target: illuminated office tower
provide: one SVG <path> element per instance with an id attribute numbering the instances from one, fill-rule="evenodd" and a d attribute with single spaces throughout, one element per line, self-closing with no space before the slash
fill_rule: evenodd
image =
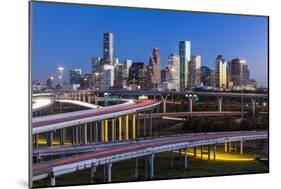
<path id="1" fill-rule="evenodd" d="M 245 60 L 236 58 L 231 61 L 231 80 L 233 81 L 233 85 L 236 86 L 241 86 L 242 84 L 244 85 L 248 83 L 250 79 L 250 73 L 247 65 Z"/>
<path id="2" fill-rule="evenodd" d="M 75 84 L 80 84 L 82 79 L 82 70 L 80 69 L 72 69 L 74 70 L 70 70 L 69 73 L 69 83 L 70 85 Z"/>
<path id="3" fill-rule="evenodd" d="M 132 60 L 128 59 L 123 62 L 123 66 L 122 75 L 123 79 L 128 79 L 129 75 L 129 69 L 132 64 Z"/>
<path id="4" fill-rule="evenodd" d="M 114 46 L 114 40 L 113 33 L 104 33 L 103 46 L 104 44 L 103 51 L 103 64 L 106 64 L 113 65 Z"/>
<path id="5" fill-rule="evenodd" d="M 201 66 L 201 82 L 202 82 L 204 86 L 211 87 L 213 87 L 215 83 L 215 71 L 210 68 L 206 66 Z"/>
<path id="6" fill-rule="evenodd" d="M 142 89 L 146 89 L 147 79 L 147 68 L 144 63 L 145 62 L 133 62 L 129 69 L 129 74 L 128 83 L 130 87 L 134 90 Z"/>
<path id="7" fill-rule="evenodd" d="M 161 66 L 160 53 L 158 48 L 153 48 L 153 51 L 151 56 L 150 56 L 147 73 L 148 73 L 148 88 L 151 89 L 157 89 L 157 86 L 160 84 L 161 80 Z"/>
<path id="8" fill-rule="evenodd" d="M 191 52 L 191 42 L 189 41 L 180 41 L 179 44 L 179 48 L 180 66 L 180 89 L 181 91 L 185 91 L 185 90 L 188 86 L 188 70 L 189 66 L 188 65 L 190 60 Z"/>
<path id="9" fill-rule="evenodd" d="M 130 68 L 132 64 L 132 60 L 128 59 L 123 62 L 122 73 L 122 81 L 123 87 L 127 87 L 128 85 L 129 72 L 129 68 Z"/>
<path id="10" fill-rule="evenodd" d="M 103 60 L 99 57 L 92 57 L 92 77 L 93 87 L 97 89 L 99 89 L 101 84 L 101 77 L 100 79 L 101 73 L 100 73 L 101 71 L 101 60 Z"/>
<path id="11" fill-rule="evenodd" d="M 221 55 L 219 55 L 216 59 L 216 87 L 221 88 L 226 88 L 226 79 L 227 81 L 226 72 L 227 72 L 226 67 L 227 63 L 223 56 Z"/>
<path id="12" fill-rule="evenodd" d="M 113 62 L 114 70 L 114 88 L 120 88 L 124 87 L 122 85 L 122 78 L 123 64 L 121 64 L 119 63 L 119 59 L 117 58 L 115 58 Z"/>
<path id="13" fill-rule="evenodd" d="M 192 87 L 200 85 L 201 81 L 200 74 L 201 70 L 200 72 L 201 64 L 201 56 L 199 55 L 192 55 L 191 58 L 189 65 L 189 85 L 192 89 Z"/>
<path id="14" fill-rule="evenodd" d="M 101 68 L 101 73 L 100 71 L 101 77 L 100 75 L 101 79 L 101 90 L 107 90 L 114 86 L 114 66 L 110 65 L 106 64 L 108 65 L 103 65 Z"/>
<path id="15" fill-rule="evenodd" d="M 173 53 L 168 56 L 168 82 L 172 83 L 172 89 L 176 89 L 174 90 L 179 91 L 180 83 L 180 65 L 179 56 Z"/>

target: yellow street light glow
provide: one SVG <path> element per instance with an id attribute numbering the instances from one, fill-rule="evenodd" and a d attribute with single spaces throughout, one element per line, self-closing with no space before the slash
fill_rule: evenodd
<path id="1" fill-rule="evenodd" d="M 254 157 L 247 155 L 241 155 L 237 153 L 223 152 L 217 152 L 216 155 L 216 160 L 221 161 L 254 161 L 255 159 Z M 199 150 L 196 155 L 197 158 L 201 159 L 201 154 Z M 207 160 L 208 159 L 208 155 L 204 154 L 202 158 L 203 160 Z M 211 150 L 210 157 L 212 161 L 213 159 L 213 153 Z M 189 152 L 187 153 L 189 156 L 193 156 L 193 152 Z M 178 153 L 178 151 L 173 151 L 174 153 Z M 184 154 L 184 152 L 180 152 L 183 154 Z"/>

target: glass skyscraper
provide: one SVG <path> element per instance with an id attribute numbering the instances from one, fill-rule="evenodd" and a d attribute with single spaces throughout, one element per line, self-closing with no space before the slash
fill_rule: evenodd
<path id="1" fill-rule="evenodd" d="M 114 43 L 113 33 L 104 33 L 104 37 L 103 42 L 104 46 L 103 51 L 104 54 L 103 61 L 104 64 L 108 64 L 112 65 L 113 63 L 113 57 L 114 49 L 113 44 L 114 46 L 113 42 Z"/>
<path id="2" fill-rule="evenodd" d="M 190 60 L 191 54 L 191 42 L 189 41 L 180 41 L 179 44 L 179 48 L 180 66 L 180 90 L 183 91 L 187 88 L 188 80 L 188 65 Z"/>

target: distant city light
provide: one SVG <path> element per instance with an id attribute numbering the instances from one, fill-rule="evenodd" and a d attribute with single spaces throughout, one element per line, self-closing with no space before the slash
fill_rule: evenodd
<path id="1" fill-rule="evenodd" d="M 61 73 L 64 69 L 64 67 L 60 66 L 59 65 L 58 69 Z"/>

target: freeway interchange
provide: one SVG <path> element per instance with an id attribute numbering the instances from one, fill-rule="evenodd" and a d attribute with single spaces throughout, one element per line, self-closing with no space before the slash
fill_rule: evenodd
<path id="1" fill-rule="evenodd" d="M 37 106 L 35 111 L 50 107 L 53 102 L 61 103 L 71 103 L 89 108 L 85 110 L 34 117 L 32 120 L 32 134 L 34 138 L 35 147 L 33 149 L 33 157 L 39 158 L 44 156 L 61 155 L 58 159 L 44 161 L 33 163 L 31 176 L 33 181 L 49 178 L 51 186 L 56 186 L 56 177 L 88 168 L 94 173 L 97 166 L 103 165 L 107 167 L 107 181 L 111 183 L 111 168 L 113 163 L 130 159 L 136 159 L 146 156 L 150 158 L 150 178 L 154 178 L 154 154 L 176 150 L 183 150 L 185 153 L 184 163 L 185 169 L 188 166 L 187 153 L 188 148 L 206 145 L 209 146 L 209 157 L 210 155 L 210 147 L 213 146 L 214 156 L 214 160 L 216 155 L 216 145 L 234 142 L 240 142 L 240 147 L 243 151 L 243 142 L 250 140 L 263 140 L 268 138 L 268 131 L 246 131 L 224 132 L 183 134 L 170 136 L 152 137 L 152 119 L 166 117 L 207 116 L 240 116 L 248 112 L 225 112 L 221 111 L 215 112 L 176 112 L 152 113 L 153 109 L 158 107 L 165 102 L 156 100 L 122 99 L 124 103 L 104 107 L 90 103 L 91 98 L 87 93 L 77 93 L 70 92 L 62 98 L 54 98 L 52 93 L 47 104 L 45 99 L 42 107 Z M 38 134 L 47 134 L 47 143 L 50 147 L 38 147 Z M 139 137 L 140 120 L 143 120 L 144 132 L 146 131 L 146 124 L 149 124 L 150 138 L 144 133 L 144 137 Z M 53 133 L 60 130 L 60 147 L 52 146 L 53 140 Z M 65 145 L 66 130 L 71 129 L 72 136 L 71 139 L 72 146 Z M 237 94 L 227 94 L 227 96 L 234 97 L 240 96 Z M 249 94 L 248 97 L 253 98 L 255 94 Z M 109 129 L 113 136 L 109 138 Z M 266 97 L 259 94 L 255 97 Z M 87 97 L 81 97 L 81 95 L 86 94 Z M 137 93 L 137 95 L 142 95 L 142 93 Z M 159 95 L 154 93 L 150 95 Z M 66 157 L 64 155 L 71 155 Z"/>

